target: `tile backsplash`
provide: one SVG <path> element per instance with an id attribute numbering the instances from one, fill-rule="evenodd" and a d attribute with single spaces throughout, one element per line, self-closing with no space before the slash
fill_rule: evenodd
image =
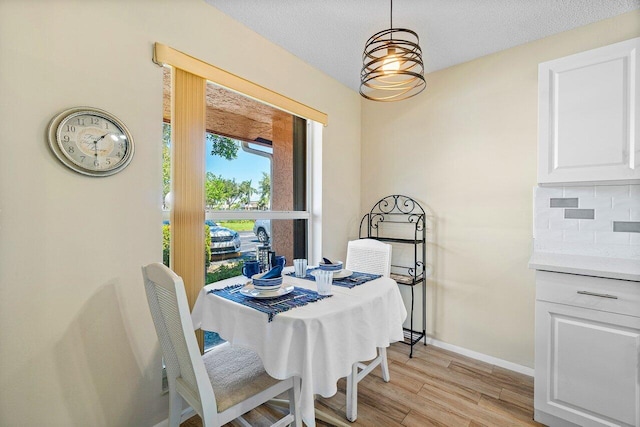
<path id="1" fill-rule="evenodd" d="M 538 251 L 597 256 L 605 256 L 640 260 L 640 185 L 602 185 L 598 186 L 536 187 L 534 191 L 534 249 Z"/>

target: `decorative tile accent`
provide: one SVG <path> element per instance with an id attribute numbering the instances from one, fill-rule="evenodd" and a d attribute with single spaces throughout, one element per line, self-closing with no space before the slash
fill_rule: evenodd
<path id="1" fill-rule="evenodd" d="M 549 252 L 614 257 L 640 260 L 640 185 L 626 185 L 578 186 L 536 187 L 534 191 L 533 228 L 534 240 L 534 248 Z"/>
<path id="2" fill-rule="evenodd" d="M 621 232 L 640 233 L 640 222 L 631 221 L 627 222 L 615 221 L 613 223 L 613 232 Z"/>
<path id="3" fill-rule="evenodd" d="M 595 219 L 595 209 L 564 209 L 564 219 L 580 219 L 591 220 Z"/>
<path id="4" fill-rule="evenodd" d="M 550 198 L 550 202 L 549 206 L 552 208 L 578 208 L 579 204 L 579 199 L 577 198 Z"/>

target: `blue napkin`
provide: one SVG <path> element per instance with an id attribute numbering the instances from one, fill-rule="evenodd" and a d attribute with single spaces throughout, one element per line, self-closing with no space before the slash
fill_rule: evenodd
<path id="1" fill-rule="evenodd" d="M 280 277 L 282 272 L 283 267 L 278 265 L 278 266 L 273 267 L 270 271 L 264 274 L 261 278 L 262 279 L 268 279 Z"/>

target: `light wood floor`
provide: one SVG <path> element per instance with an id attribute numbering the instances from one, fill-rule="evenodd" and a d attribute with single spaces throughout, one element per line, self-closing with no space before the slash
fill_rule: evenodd
<path id="1" fill-rule="evenodd" d="M 409 347 L 397 342 L 388 349 L 391 379 L 390 383 L 384 383 L 379 367 L 358 384 L 358 419 L 352 426 L 392 427 L 396 426 L 415 427 L 439 426 L 446 427 L 507 427 L 541 425 L 533 421 L 533 378 L 431 346 L 415 345 L 413 359 L 408 358 Z M 345 393 L 346 383 L 343 378 L 338 384 L 338 393 L 329 399 L 317 398 L 316 408 L 345 421 Z M 277 409 L 263 405 L 243 417 L 253 426 L 268 426 L 281 416 Z M 183 423 L 181 427 L 202 427 L 200 417 L 196 416 Z M 234 421 L 224 427 L 236 427 L 241 425 Z M 329 425 L 318 421 L 317 426 L 324 427 Z"/>

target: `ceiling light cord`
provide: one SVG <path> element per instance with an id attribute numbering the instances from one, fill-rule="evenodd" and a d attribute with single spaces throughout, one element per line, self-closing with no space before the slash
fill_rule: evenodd
<path id="1" fill-rule="evenodd" d="M 393 0 L 390 0 L 390 29 L 393 29 Z"/>

